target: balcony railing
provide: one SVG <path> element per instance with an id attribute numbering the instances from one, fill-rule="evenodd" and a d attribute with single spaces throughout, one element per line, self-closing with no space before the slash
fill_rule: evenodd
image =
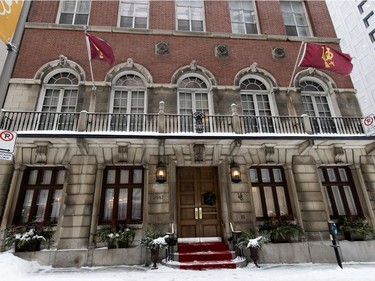
<path id="1" fill-rule="evenodd" d="M 186 134 L 190 133 L 211 134 L 276 135 L 365 135 L 360 117 L 311 117 L 304 115 L 299 117 L 283 116 L 247 116 L 235 114 L 229 115 L 216 115 L 192 114 L 188 115 L 176 114 L 166 114 L 162 111 L 156 114 L 127 114 L 78 112 L 71 113 L 41 112 L 26 112 L 2 110 L 0 114 L 0 129 L 18 132 L 23 131 L 56 131 L 90 133 L 97 132 L 148 133 L 171 134 Z"/>

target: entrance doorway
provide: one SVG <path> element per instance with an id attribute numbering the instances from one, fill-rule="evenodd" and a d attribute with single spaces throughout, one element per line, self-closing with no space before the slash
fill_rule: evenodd
<path id="1" fill-rule="evenodd" d="M 220 211 L 220 204 L 218 188 L 218 176 L 217 167 L 177 167 L 177 193 L 178 215 L 178 234 L 179 238 L 206 237 L 222 237 L 222 231 Z"/>

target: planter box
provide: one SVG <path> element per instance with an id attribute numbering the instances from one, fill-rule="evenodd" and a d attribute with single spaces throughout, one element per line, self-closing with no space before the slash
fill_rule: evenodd
<path id="1" fill-rule="evenodd" d="M 31 242 L 23 245 L 22 246 L 18 246 L 18 243 L 15 243 L 15 252 L 29 252 L 40 251 L 40 246 L 41 242 L 39 240 L 35 240 Z"/>

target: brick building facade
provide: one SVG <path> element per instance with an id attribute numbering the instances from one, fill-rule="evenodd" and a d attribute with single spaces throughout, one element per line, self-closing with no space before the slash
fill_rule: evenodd
<path id="1" fill-rule="evenodd" d="M 0 205 L 1 227 L 34 219 L 53 220 L 56 232 L 51 250 L 36 253 L 35 258 L 56 266 L 88 265 L 141 264 L 147 260 L 146 251 L 137 246 L 147 225 L 155 224 L 164 232 L 174 232 L 178 238 L 197 240 L 215 237 L 226 242 L 232 235 L 232 227 L 244 231 L 260 226 L 271 217 L 285 217 L 302 226 L 306 234 L 296 243 L 266 245 L 260 260 L 267 262 L 332 262 L 335 258 L 331 250 L 327 221 L 334 220 L 338 223 L 342 216 L 361 216 L 374 225 L 374 139 L 365 135 L 355 91 L 349 78 L 327 71 L 294 67 L 303 41 L 329 45 L 336 50 L 340 48 L 324 1 L 146 1 L 66 1 L 32 1 L 16 63 L 0 118 L 1 129 L 18 132 L 17 144 L 12 161 L 0 161 Z M 132 248 L 108 250 L 93 239 L 98 230 L 114 221 L 125 223 L 137 230 Z M 88 25 L 88 32 L 106 41 L 113 49 L 116 60 L 113 67 L 101 61 L 92 60 L 94 82 L 91 76 L 83 25 Z M 375 261 L 373 241 L 353 242 L 341 241 L 347 260 Z M 157 183 L 155 175 L 159 162 L 166 164 L 167 179 Z M 239 183 L 230 179 L 230 165 L 238 163 L 241 174 Z M 206 204 L 204 198 L 210 192 L 217 198 L 213 204 Z M 286 248 L 294 255 L 282 255 Z"/>

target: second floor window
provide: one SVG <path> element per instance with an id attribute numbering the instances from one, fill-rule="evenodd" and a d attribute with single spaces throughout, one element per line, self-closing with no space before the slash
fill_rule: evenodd
<path id="1" fill-rule="evenodd" d="M 62 192 L 66 171 L 64 167 L 37 167 L 39 168 L 30 167 L 25 170 L 17 205 L 14 222 L 22 224 L 34 221 L 48 221 L 52 223 L 57 223 L 58 218 L 62 202 Z"/>
<path id="2" fill-rule="evenodd" d="M 109 223 L 115 221 L 119 223 L 142 223 L 143 205 L 143 186 L 144 182 L 143 169 L 142 167 L 125 167 L 117 166 L 115 167 L 107 167 L 104 172 L 104 177 L 100 212 L 99 219 L 100 223 Z"/>
<path id="3" fill-rule="evenodd" d="M 345 166 L 333 166 L 331 167 L 320 167 L 318 170 L 318 174 L 323 187 L 324 192 L 327 200 L 330 217 L 333 219 L 337 219 L 341 216 L 356 215 L 363 216 L 362 210 L 360 206 L 359 199 L 355 188 L 350 169 Z"/>
<path id="4" fill-rule="evenodd" d="M 177 0 L 176 3 L 177 25 L 177 30 L 186 31 L 204 31 L 204 0 Z"/>
<path id="5" fill-rule="evenodd" d="M 63 0 L 61 3 L 61 7 L 59 20 L 59 24 L 87 25 L 88 23 L 89 14 L 90 12 L 91 0 Z"/>
<path id="6" fill-rule="evenodd" d="M 278 166 L 252 166 L 250 169 L 250 178 L 252 186 L 252 191 L 254 202 L 255 212 L 257 220 L 264 220 L 274 216 L 292 216 L 292 211 L 283 168 Z"/>
<path id="7" fill-rule="evenodd" d="M 147 28 L 148 23 L 149 7 L 149 0 L 122 0 L 120 3 L 120 26 L 130 28 Z"/>
<path id="8" fill-rule="evenodd" d="M 286 29 L 287 35 L 292 36 L 312 36 L 310 31 L 307 17 L 304 5 L 302 1 L 281 1 L 281 7 L 284 20 L 285 27 Z"/>
<path id="9" fill-rule="evenodd" d="M 78 88 L 79 80 L 77 76 L 71 72 L 59 72 L 46 79 L 43 85 L 43 89 L 39 107 L 42 112 L 46 112 L 40 115 L 38 122 L 38 129 L 41 130 L 51 129 L 64 130 L 71 130 L 76 121 L 74 115 L 76 108 L 78 97 Z M 51 114 L 53 113 L 60 113 L 58 114 Z"/>
<path id="10" fill-rule="evenodd" d="M 146 88 L 142 79 L 138 76 L 132 73 L 128 73 L 116 79 L 112 92 L 111 106 L 110 111 L 114 113 L 111 119 L 111 130 L 120 131 L 142 131 L 144 123 L 143 120 L 144 119 L 146 95 Z"/>
<path id="11" fill-rule="evenodd" d="M 325 89 L 318 83 L 314 81 L 308 80 L 300 81 L 300 85 L 302 89 L 301 94 L 302 101 L 304 109 L 304 113 L 311 117 L 311 122 L 313 129 L 315 133 L 336 133 L 336 127 L 333 121 L 327 93 Z"/>
<path id="12" fill-rule="evenodd" d="M 253 1 L 229 1 L 230 13 L 232 25 L 232 32 L 242 34 L 256 34 L 258 33 L 256 21 L 255 5 Z"/>
<path id="13" fill-rule="evenodd" d="M 243 125 L 246 132 L 274 132 L 273 122 L 271 117 L 272 113 L 269 95 L 269 91 L 265 83 L 255 78 L 247 78 L 242 81 L 240 85 L 241 93 L 241 101 L 243 117 Z"/>

